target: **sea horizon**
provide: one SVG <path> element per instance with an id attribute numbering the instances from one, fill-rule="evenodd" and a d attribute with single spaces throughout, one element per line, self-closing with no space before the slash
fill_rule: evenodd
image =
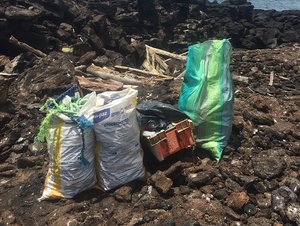
<path id="1" fill-rule="evenodd" d="M 280 11 L 287 10 L 300 10 L 300 0 L 248 0 L 248 2 L 251 2 L 254 6 L 255 9 L 274 10 Z M 225 0 L 216 0 L 219 2 L 223 2 Z M 213 0 L 209 0 L 211 1 Z"/>

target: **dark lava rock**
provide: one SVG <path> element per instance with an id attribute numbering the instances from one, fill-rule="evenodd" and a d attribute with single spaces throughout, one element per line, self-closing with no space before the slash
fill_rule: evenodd
<path id="1" fill-rule="evenodd" d="M 25 141 L 19 144 L 16 144 L 11 147 L 11 151 L 15 152 L 16 153 L 25 153 L 28 149 L 29 142 L 27 141 Z"/>
<path id="2" fill-rule="evenodd" d="M 34 162 L 26 158 L 19 158 L 17 161 L 17 167 L 20 169 L 29 168 L 34 166 L 35 164 Z"/>
<path id="3" fill-rule="evenodd" d="M 278 156 L 274 155 L 270 155 L 269 152 L 261 152 L 258 156 L 253 159 L 252 160 L 253 167 L 255 175 L 256 175 L 261 178 L 266 179 L 271 179 L 276 177 L 280 175 L 284 172 L 286 165 L 285 161 L 281 158 Z"/>
<path id="4" fill-rule="evenodd" d="M 260 112 L 256 111 L 251 111 L 247 109 L 243 113 L 244 118 L 251 121 L 255 124 L 264 125 L 272 125 L 274 124 L 274 120 L 273 119 L 270 115 L 264 114 Z"/>
<path id="5" fill-rule="evenodd" d="M 197 221 L 193 219 L 189 220 L 182 224 L 182 226 L 200 226 L 200 223 Z"/>
<path id="6" fill-rule="evenodd" d="M 105 55 L 101 55 L 103 56 L 98 56 L 97 58 L 93 60 L 93 63 L 97 66 L 104 67 L 102 66 L 107 66 L 110 61 L 110 59 Z"/>
<path id="7" fill-rule="evenodd" d="M 74 30 L 72 26 L 72 25 L 66 23 L 62 23 L 59 25 L 59 29 L 57 30 L 57 34 L 60 39 L 67 42 L 73 37 Z"/>
<path id="8" fill-rule="evenodd" d="M 0 104 L 4 104 L 7 100 L 8 95 L 9 87 L 13 80 L 13 78 L 5 78 L 1 76 L 0 77 Z"/>
<path id="9" fill-rule="evenodd" d="M 162 221 L 162 226 L 176 226 L 175 219 L 172 217 L 165 219 L 163 223 Z"/>
<path id="10" fill-rule="evenodd" d="M 245 122 L 243 117 L 241 116 L 235 116 L 233 122 L 233 130 L 236 130 L 238 132 L 242 131 L 244 127 Z"/>
<path id="11" fill-rule="evenodd" d="M 94 51 L 91 51 L 87 52 L 79 58 L 78 65 L 88 65 L 92 63 L 93 59 L 95 59 L 97 55 L 98 54 Z"/>
<path id="12" fill-rule="evenodd" d="M 225 186 L 229 189 L 235 192 L 238 192 L 242 190 L 242 187 L 236 182 L 229 178 L 227 178 L 225 182 Z"/>
<path id="13" fill-rule="evenodd" d="M 26 99 L 22 99 L 23 95 L 29 98 L 29 96 L 24 94 L 33 93 L 43 96 L 46 92 L 50 96 L 62 93 L 62 91 L 69 87 L 72 82 L 74 70 L 74 65 L 71 63 L 69 58 L 64 54 L 56 52 L 52 52 L 46 57 L 39 60 L 37 64 L 25 72 L 23 77 L 15 83 L 16 88 L 23 91 L 18 94 L 19 101 L 23 101 L 23 103 L 30 102 L 34 102 L 34 98 Z"/>
<path id="14" fill-rule="evenodd" d="M 225 189 L 218 189 L 220 190 L 215 190 L 212 194 L 214 197 L 220 200 L 223 200 L 228 197 L 227 190 Z"/>
<path id="15" fill-rule="evenodd" d="M 252 204 L 246 204 L 244 207 L 244 211 L 248 216 L 252 216 L 256 214 L 257 212 L 257 208 Z"/>
<path id="16" fill-rule="evenodd" d="M 259 226 L 257 225 L 264 226 L 269 226 L 273 225 L 271 220 L 263 217 L 259 217 L 257 218 L 253 216 L 254 217 L 249 217 L 248 220 L 248 224 L 246 225 L 253 226 Z"/>
<path id="17" fill-rule="evenodd" d="M 191 193 L 191 189 L 187 186 L 181 185 L 179 188 L 180 194 L 185 195 Z"/>
<path id="18" fill-rule="evenodd" d="M 202 171 L 197 173 L 189 174 L 187 178 L 189 186 L 193 186 L 198 187 L 208 184 L 212 179 L 214 175 L 215 174 L 211 171 Z"/>
<path id="19" fill-rule="evenodd" d="M 0 127 L 3 128 L 4 128 L 4 125 L 9 122 L 12 118 L 13 116 L 10 114 L 6 112 L 0 112 Z"/>

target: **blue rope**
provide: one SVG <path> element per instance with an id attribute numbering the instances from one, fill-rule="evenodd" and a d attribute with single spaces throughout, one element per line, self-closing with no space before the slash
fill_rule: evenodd
<path id="1" fill-rule="evenodd" d="M 78 159 L 82 162 L 83 165 L 88 165 L 91 163 L 84 157 L 85 147 L 85 143 L 84 130 L 88 128 L 92 128 L 93 126 L 92 122 L 89 121 L 86 117 L 82 115 L 83 116 L 71 117 L 71 118 L 74 123 L 76 123 L 81 132 L 82 138 L 82 143 L 83 143 L 81 151 L 81 155 Z"/>
<path id="2" fill-rule="evenodd" d="M 56 103 L 58 103 L 63 100 L 64 97 L 68 95 L 69 96 L 74 96 L 77 89 L 77 85 L 75 84 L 73 85 L 68 89 L 57 97 L 55 100 Z M 47 106 L 50 108 L 55 108 L 56 106 L 52 103 L 51 103 Z"/>
<path id="3" fill-rule="evenodd" d="M 81 151 L 81 156 L 78 158 L 84 166 L 86 166 L 90 164 L 90 162 L 84 157 L 85 145 L 84 129 L 80 128 L 82 136 L 82 141 L 83 145 Z"/>

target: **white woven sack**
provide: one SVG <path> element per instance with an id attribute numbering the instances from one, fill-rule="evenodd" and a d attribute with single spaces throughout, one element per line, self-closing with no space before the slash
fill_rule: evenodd
<path id="1" fill-rule="evenodd" d="M 90 188 L 96 184 L 95 162 L 94 164 L 95 156 L 95 136 L 92 128 L 83 129 L 83 134 L 78 125 L 66 116 L 62 114 L 59 114 L 54 116 L 49 129 L 49 136 L 47 139 L 47 144 L 49 156 L 49 167 L 45 182 L 42 196 L 39 200 L 63 198 L 71 198 L 83 191 Z M 91 94 L 90 101 L 95 101 L 96 94 Z M 82 133 L 84 136 L 84 142 L 83 140 Z M 87 104 L 91 104 L 88 101 Z"/>
<path id="2" fill-rule="evenodd" d="M 133 89 L 126 89 L 122 91 L 110 92 L 106 92 L 97 95 L 97 103 L 94 115 L 94 129 L 99 147 L 96 152 L 96 171 L 101 187 L 105 190 L 109 190 L 123 184 L 127 183 L 136 179 L 144 177 L 145 173 L 143 162 L 143 155 L 139 137 L 140 133 L 136 115 L 137 91 Z"/>

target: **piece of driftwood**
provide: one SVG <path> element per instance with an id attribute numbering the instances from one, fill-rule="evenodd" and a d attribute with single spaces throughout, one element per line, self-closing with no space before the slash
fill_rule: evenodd
<path id="1" fill-rule="evenodd" d="M 280 78 L 287 81 L 290 81 L 290 78 L 285 77 L 281 76 L 277 76 Z"/>
<path id="2" fill-rule="evenodd" d="M 0 72 L 0 76 L 8 76 L 8 77 L 12 76 L 16 76 L 19 74 L 17 73 L 10 73 Z"/>
<path id="3" fill-rule="evenodd" d="M 104 68 L 96 66 L 93 64 L 87 68 L 87 72 L 95 76 L 97 76 L 103 79 L 107 79 L 106 80 L 110 79 L 121 82 L 125 84 L 137 85 L 141 85 L 144 83 L 141 81 L 139 81 L 133 78 L 123 77 L 122 77 L 118 74 L 117 74 L 112 73 L 112 71 L 104 69 Z"/>
<path id="4" fill-rule="evenodd" d="M 104 80 L 100 78 L 86 78 L 81 76 L 77 76 L 75 77 L 78 82 L 78 84 L 82 89 L 86 89 L 90 91 L 100 92 L 109 91 L 115 91 L 119 90 L 123 88 L 123 83 L 117 81 L 111 80 Z"/>
<path id="5" fill-rule="evenodd" d="M 159 73 L 155 73 L 147 71 L 134 68 L 128 67 L 117 65 L 115 67 L 116 69 L 125 70 L 133 72 L 142 74 L 152 76 L 157 76 L 161 77 L 165 79 L 173 80 L 173 77 L 164 75 Z"/>
<path id="6" fill-rule="evenodd" d="M 78 66 L 77 66 L 73 69 L 80 71 L 84 70 L 88 67 L 85 65 L 80 65 Z"/>
<path id="7" fill-rule="evenodd" d="M 179 54 L 170 53 L 170 52 L 159 49 L 146 45 L 145 45 L 147 50 L 147 48 L 151 51 L 157 54 L 172 58 L 179 60 L 185 61 L 186 60 L 186 56 L 178 55 Z"/>
<path id="8" fill-rule="evenodd" d="M 249 82 L 249 78 L 244 76 L 237 75 L 233 75 L 232 79 L 236 81 L 237 81 L 248 84 Z"/>
<path id="9" fill-rule="evenodd" d="M 273 86 L 274 78 L 274 74 L 273 70 L 270 74 L 270 78 L 269 85 L 272 86 Z"/>
<path id="10" fill-rule="evenodd" d="M 177 80 L 184 77 L 184 76 L 186 72 L 186 70 L 185 70 L 179 74 L 175 79 L 176 80 Z"/>
<path id="11" fill-rule="evenodd" d="M 162 58 L 156 54 L 155 57 L 156 62 L 159 64 L 162 69 L 163 69 L 167 72 L 169 69 L 168 65 L 164 62 Z"/>
<path id="12" fill-rule="evenodd" d="M 142 65 L 145 69 L 151 72 L 159 74 L 159 72 L 150 65 L 149 61 L 145 60 Z"/>
<path id="13" fill-rule="evenodd" d="M 47 55 L 41 51 L 34 48 L 25 43 L 21 42 L 18 40 L 13 36 L 11 36 L 9 40 L 10 43 L 26 51 L 32 52 L 33 53 L 37 56 L 42 57 L 46 57 Z"/>

